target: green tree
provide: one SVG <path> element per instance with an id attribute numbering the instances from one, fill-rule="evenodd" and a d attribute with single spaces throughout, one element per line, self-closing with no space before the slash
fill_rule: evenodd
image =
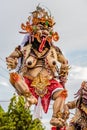
<path id="1" fill-rule="evenodd" d="M 0 130 L 45 130 L 45 129 L 42 124 L 40 120 L 38 119 L 34 119 L 33 121 L 32 116 L 30 109 L 25 109 L 25 101 L 23 96 L 18 96 L 18 97 L 14 95 L 11 99 L 10 104 L 9 104 L 7 112 L 6 113 L 0 105 Z"/>

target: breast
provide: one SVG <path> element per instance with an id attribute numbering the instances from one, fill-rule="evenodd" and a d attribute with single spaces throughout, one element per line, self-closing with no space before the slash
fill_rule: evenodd
<path id="1" fill-rule="evenodd" d="M 30 56 L 26 59 L 25 63 L 28 68 L 32 68 L 36 65 L 37 61 L 37 59 L 35 57 L 31 56 Z"/>

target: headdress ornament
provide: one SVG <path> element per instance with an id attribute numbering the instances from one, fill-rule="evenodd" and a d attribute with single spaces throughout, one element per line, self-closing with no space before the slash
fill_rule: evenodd
<path id="1" fill-rule="evenodd" d="M 31 16 L 28 17 L 28 19 L 25 24 L 23 22 L 21 25 L 22 30 L 23 30 L 25 31 L 20 32 L 25 34 L 28 33 L 35 38 L 37 38 L 38 42 L 41 42 L 41 38 L 44 37 L 45 37 L 48 42 L 50 43 L 53 41 L 51 40 L 57 41 L 59 38 L 58 33 L 53 31 L 53 27 L 55 24 L 53 17 L 51 17 L 51 13 L 50 15 L 43 7 L 42 9 L 39 5 L 37 6 L 35 11 L 31 12 Z"/>

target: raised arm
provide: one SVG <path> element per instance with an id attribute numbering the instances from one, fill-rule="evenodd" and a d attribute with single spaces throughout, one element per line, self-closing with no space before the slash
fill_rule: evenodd
<path id="1" fill-rule="evenodd" d="M 17 47 L 16 47 L 14 51 L 7 57 L 6 56 L 7 68 L 10 69 L 15 69 L 18 63 L 18 58 L 22 56 L 22 54 L 20 46 L 19 46 Z"/>

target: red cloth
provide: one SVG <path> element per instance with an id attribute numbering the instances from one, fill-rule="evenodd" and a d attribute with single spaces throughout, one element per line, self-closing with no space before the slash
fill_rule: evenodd
<path id="1" fill-rule="evenodd" d="M 54 126 L 50 129 L 52 130 L 56 130 L 58 129 Z"/>
<path id="2" fill-rule="evenodd" d="M 60 130 L 66 130 L 66 127 L 62 127 L 64 128 L 60 128 Z"/>
<path id="3" fill-rule="evenodd" d="M 52 126 L 51 129 L 52 130 L 57 130 L 57 127 L 56 126 Z M 66 130 L 66 127 L 62 127 L 64 128 L 60 128 L 60 130 Z M 58 130 L 59 130 L 59 129 L 58 128 Z"/>
<path id="4" fill-rule="evenodd" d="M 47 92 L 42 98 L 41 96 L 41 101 L 44 112 L 47 113 L 50 102 L 51 96 L 53 91 L 58 88 L 63 88 L 63 86 L 57 81 L 53 79 L 51 80 L 50 81 L 50 85 L 47 86 Z M 35 89 L 33 86 L 31 86 L 32 81 L 28 79 L 25 77 L 24 76 L 25 81 L 29 88 L 29 89 L 33 96 L 34 96 L 38 99 L 39 96 L 36 94 Z"/>

